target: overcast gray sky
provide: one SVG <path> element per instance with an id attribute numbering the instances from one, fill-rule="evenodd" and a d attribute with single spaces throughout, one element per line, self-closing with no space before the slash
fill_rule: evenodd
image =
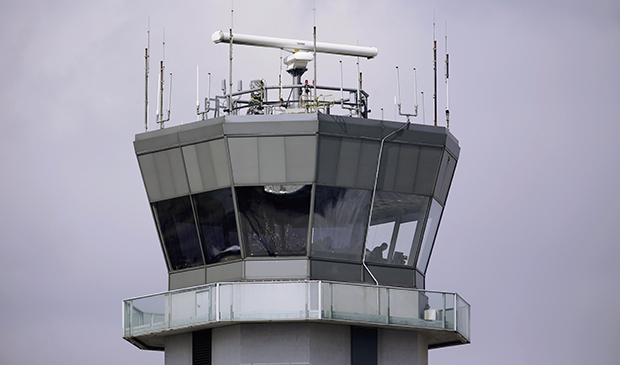
<path id="1" fill-rule="evenodd" d="M 432 118 L 432 20 L 435 7 L 439 56 L 439 111 L 446 107 L 442 64 L 446 20 L 449 34 L 451 130 L 463 148 L 427 275 L 427 289 L 459 292 L 472 306 L 472 344 L 430 351 L 431 364 L 617 364 L 620 357 L 620 264 L 620 164 L 617 157 L 620 132 L 620 2 L 612 0 L 556 1 L 315 1 L 318 40 L 378 47 L 380 56 L 360 63 L 374 118 L 394 119 L 395 65 L 400 65 L 403 101 L 413 99 L 410 70 L 417 67 L 420 90 L 425 92 L 427 124 Z M 210 42 L 211 32 L 230 27 L 230 1 L 68 1 L 4 0 L 0 5 L 0 248 L 0 364 L 162 364 L 163 353 L 141 351 L 121 339 L 121 300 L 167 290 L 167 274 L 132 145 L 135 134 L 143 131 L 144 53 L 148 16 L 151 30 L 151 117 L 155 112 L 157 66 L 162 57 L 162 28 L 166 38 L 166 72 L 174 73 L 171 126 L 195 120 L 195 69 L 199 64 L 206 94 L 206 72 L 213 74 L 212 94 L 219 93 L 220 79 L 228 77 L 227 47 Z M 312 39 L 312 1 L 234 1 L 236 32 L 292 38 Z M 280 51 L 235 47 L 234 81 L 260 78 L 277 84 Z M 345 84 L 355 85 L 355 60 L 330 56 L 318 56 L 318 83 L 339 86 L 339 59 L 344 61 Z"/>

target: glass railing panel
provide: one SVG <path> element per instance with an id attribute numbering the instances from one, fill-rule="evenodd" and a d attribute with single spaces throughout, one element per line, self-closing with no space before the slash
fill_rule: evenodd
<path id="1" fill-rule="evenodd" d="M 424 304 L 424 315 L 425 327 L 449 329 L 454 329 L 454 304 L 453 306 L 454 299 L 453 294 L 429 292 L 420 292 L 423 297 L 422 301 Z"/>
<path id="2" fill-rule="evenodd" d="M 425 324 L 424 317 L 424 306 L 426 305 L 427 297 L 422 292 L 410 290 L 400 290 L 390 289 L 389 292 L 390 314 L 390 318 L 389 322 L 393 324 L 416 326 L 422 326 Z"/>
<path id="3" fill-rule="evenodd" d="M 133 300 L 125 307 L 131 310 L 126 314 L 129 318 L 125 319 L 127 324 L 128 322 L 131 333 L 141 333 L 148 332 L 165 327 L 166 323 L 166 310 L 165 299 L 163 295 L 156 295 Z"/>
<path id="4" fill-rule="evenodd" d="M 232 320 L 262 320 L 285 319 L 301 319 L 308 318 L 308 305 L 310 293 L 306 282 L 288 282 L 286 283 L 238 283 L 232 284 Z"/>
<path id="5" fill-rule="evenodd" d="M 169 309 L 170 313 L 171 327 L 178 327 L 208 322 L 214 319 L 212 307 L 212 294 L 213 286 L 196 288 L 190 290 L 178 291 L 169 293 Z"/>
<path id="6" fill-rule="evenodd" d="M 331 295 L 332 302 L 331 307 L 333 319 L 341 319 L 368 322 L 383 323 L 387 323 L 387 294 L 385 290 L 381 291 L 372 286 L 351 285 L 345 284 L 332 284 L 333 288 Z"/>
<path id="7" fill-rule="evenodd" d="M 456 330 L 464 337 L 469 341 L 470 340 L 470 307 L 468 303 L 463 300 L 460 296 L 456 295 Z"/>

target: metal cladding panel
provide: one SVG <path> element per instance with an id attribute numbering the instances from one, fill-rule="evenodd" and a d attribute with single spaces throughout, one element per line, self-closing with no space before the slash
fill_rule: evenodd
<path id="1" fill-rule="evenodd" d="M 223 126 L 224 120 L 223 116 L 209 120 L 186 124 L 179 126 L 178 139 L 181 144 L 193 143 L 205 140 L 221 137 L 224 133 L 224 128 Z"/>
<path id="2" fill-rule="evenodd" d="M 284 137 L 285 147 L 286 169 L 286 181 L 290 183 L 299 182 L 309 182 L 314 180 L 315 176 L 317 137 L 315 136 L 289 136 Z"/>
<path id="3" fill-rule="evenodd" d="M 337 262 L 329 261 L 311 260 L 311 279 L 335 280 L 339 280 L 351 282 L 360 282 L 362 266 L 358 264 Z"/>
<path id="4" fill-rule="evenodd" d="M 308 278 L 308 260 L 292 260 L 257 260 L 245 261 L 245 279 L 267 279 L 290 278 Z"/>
<path id="5" fill-rule="evenodd" d="M 380 145 L 379 141 L 372 141 L 361 139 L 361 147 L 357 172 L 356 182 L 356 186 L 360 188 L 372 189 L 374 187 L 374 183 L 376 172 L 376 168 Z"/>
<path id="6" fill-rule="evenodd" d="M 386 190 L 394 190 L 394 186 L 398 178 L 398 169 L 397 171 L 398 163 L 398 159 L 400 147 L 398 144 L 391 144 L 385 143 L 383 149 L 382 158 L 379 175 L 379 179 L 380 183 L 378 186 L 379 189 Z"/>
<path id="7" fill-rule="evenodd" d="M 402 192 L 414 192 L 415 177 L 417 170 L 419 151 L 419 147 L 404 144 L 399 147 L 398 160 L 396 164 L 397 177 L 394 183 L 394 190 Z"/>
<path id="8" fill-rule="evenodd" d="M 380 285 L 395 286 L 414 287 L 414 273 L 415 271 L 412 267 L 410 268 L 378 266 L 367 264 L 368 267 L 379 283 Z M 364 281 L 374 282 L 366 270 L 364 273 Z"/>
<path id="9" fill-rule="evenodd" d="M 420 150 L 419 161 L 416 176 L 414 191 L 415 194 L 424 195 L 431 195 L 435 184 L 435 180 L 439 169 L 439 166 L 442 150 L 437 148 L 421 147 Z"/>
<path id="10" fill-rule="evenodd" d="M 460 149 L 458 141 L 448 130 L 447 135 L 446 144 L 446 148 L 458 159 L 460 155 Z"/>
<path id="11" fill-rule="evenodd" d="M 343 138 L 341 141 L 340 152 L 338 156 L 338 167 L 336 171 L 336 185 L 341 186 L 356 186 L 355 182 L 357 174 L 357 167 L 358 167 L 361 144 L 361 140 L 357 139 Z"/>
<path id="12" fill-rule="evenodd" d="M 425 276 L 423 276 L 420 272 L 416 270 L 415 273 L 415 284 L 416 288 L 421 289 L 425 289 Z"/>
<path id="13" fill-rule="evenodd" d="M 237 261 L 235 262 L 228 263 L 221 265 L 211 266 L 206 268 L 206 282 L 210 283 L 232 281 L 240 280 L 243 279 L 243 271 L 244 265 L 242 261 Z"/>
<path id="14" fill-rule="evenodd" d="M 340 150 L 340 138 L 334 137 L 329 137 L 321 136 L 319 139 L 319 156 L 317 176 L 317 182 L 323 184 L 335 185 L 338 166 L 338 160 L 335 156 L 339 156 Z"/>
<path id="15" fill-rule="evenodd" d="M 382 122 L 381 121 L 356 118 L 333 115 L 319 114 L 319 127 L 320 133 L 353 137 L 379 138 L 383 137 L 382 132 L 384 131 L 380 127 Z"/>
<path id="16" fill-rule="evenodd" d="M 260 183 L 259 172 L 258 140 L 257 137 L 249 137 L 245 138 L 229 138 L 228 140 L 233 176 L 233 182 L 236 184 L 252 184 L 257 185 Z"/>
<path id="17" fill-rule="evenodd" d="M 142 171 L 148 197 L 151 202 L 166 199 L 172 198 L 188 194 L 188 183 L 185 171 L 183 159 L 180 148 L 174 148 L 167 150 L 138 156 L 138 160 Z"/>
<path id="18" fill-rule="evenodd" d="M 202 285 L 206 283 L 205 278 L 205 271 L 204 267 L 199 269 L 191 270 L 187 271 L 175 272 L 169 274 L 169 290 L 173 290 L 183 288 L 195 286 Z"/>
<path id="19" fill-rule="evenodd" d="M 219 139 L 212 141 L 198 144 L 183 146 L 183 153 L 185 160 L 189 182 L 192 193 L 196 193 L 204 191 L 213 190 L 231 185 L 228 161 L 225 147 L 225 143 L 223 139 Z"/>
<path id="20" fill-rule="evenodd" d="M 319 144 L 319 157 L 317 182 L 322 184 L 369 189 L 373 189 L 379 148 L 379 142 L 353 138 L 347 138 L 327 136 L 321 136 Z"/>
<path id="21" fill-rule="evenodd" d="M 169 129 L 163 129 L 141 134 L 135 135 L 134 147 L 136 154 L 140 154 L 152 151 L 164 149 L 176 146 L 179 144 L 177 132 L 179 128 L 171 128 Z"/>
<path id="22" fill-rule="evenodd" d="M 434 197 L 442 204 L 445 205 L 445 204 L 450 186 L 455 170 L 457 160 L 453 157 L 446 151 L 444 151 L 436 185 Z"/>
<path id="23" fill-rule="evenodd" d="M 286 167 L 285 150 L 284 137 L 280 136 L 274 137 L 258 137 L 258 153 L 259 173 L 260 183 L 282 182 L 286 182 Z"/>
<path id="24" fill-rule="evenodd" d="M 317 130 L 317 118 L 316 114 L 286 114 L 282 115 L 262 115 L 240 116 L 225 116 L 224 130 L 227 135 L 238 135 L 251 134 L 255 135 L 266 134 L 288 134 L 315 133 Z"/>

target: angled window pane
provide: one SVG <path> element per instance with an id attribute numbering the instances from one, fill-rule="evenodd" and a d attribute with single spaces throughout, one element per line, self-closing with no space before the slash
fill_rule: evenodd
<path id="1" fill-rule="evenodd" d="M 159 228 L 166 252 L 170 262 L 170 270 L 177 270 L 196 266 L 203 265 L 202 253 L 200 248 L 196 226 L 194 219 L 189 196 L 185 196 L 158 202 L 152 204 L 159 224 Z"/>
<path id="2" fill-rule="evenodd" d="M 311 256 L 346 260 L 361 261 L 364 236 L 368 218 L 371 192 L 366 190 L 324 186 L 316 186 L 312 236 L 312 245 Z"/>
<path id="3" fill-rule="evenodd" d="M 240 248 L 235 219 L 232 196 L 232 190 L 229 188 L 203 193 L 194 196 L 194 202 L 196 208 L 201 238 L 207 264 L 223 261 L 228 261 L 240 258 Z"/>
<path id="4" fill-rule="evenodd" d="M 385 191 L 380 190 L 376 192 L 371 221 L 366 241 L 365 261 L 369 262 L 413 266 L 420 240 L 422 224 L 429 202 L 428 197 L 418 195 Z"/>
<path id="5" fill-rule="evenodd" d="M 423 273 L 426 274 L 428 264 L 434 243 L 443 208 L 434 198 L 432 202 L 428 220 L 427 222 L 417 263 L 417 269 Z"/>
<path id="6" fill-rule="evenodd" d="M 252 256 L 306 255 L 306 242 L 309 220 L 311 185 L 264 185 L 266 186 L 242 187 L 236 187 L 242 232 L 247 253 Z"/>

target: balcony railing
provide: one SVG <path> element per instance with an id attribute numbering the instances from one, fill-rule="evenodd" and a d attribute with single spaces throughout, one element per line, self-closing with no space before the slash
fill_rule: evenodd
<path id="1" fill-rule="evenodd" d="M 447 336 L 445 344 L 470 343 L 470 305 L 457 294 L 401 288 L 323 281 L 270 281 L 266 282 L 236 282 L 212 284 L 125 300 L 123 307 L 123 336 L 132 342 L 140 344 L 150 339 L 194 326 L 207 327 L 229 323 L 279 321 L 323 321 L 353 323 L 360 325 L 398 327 L 405 329 L 419 329 L 428 333 L 433 332 L 434 338 Z"/>

